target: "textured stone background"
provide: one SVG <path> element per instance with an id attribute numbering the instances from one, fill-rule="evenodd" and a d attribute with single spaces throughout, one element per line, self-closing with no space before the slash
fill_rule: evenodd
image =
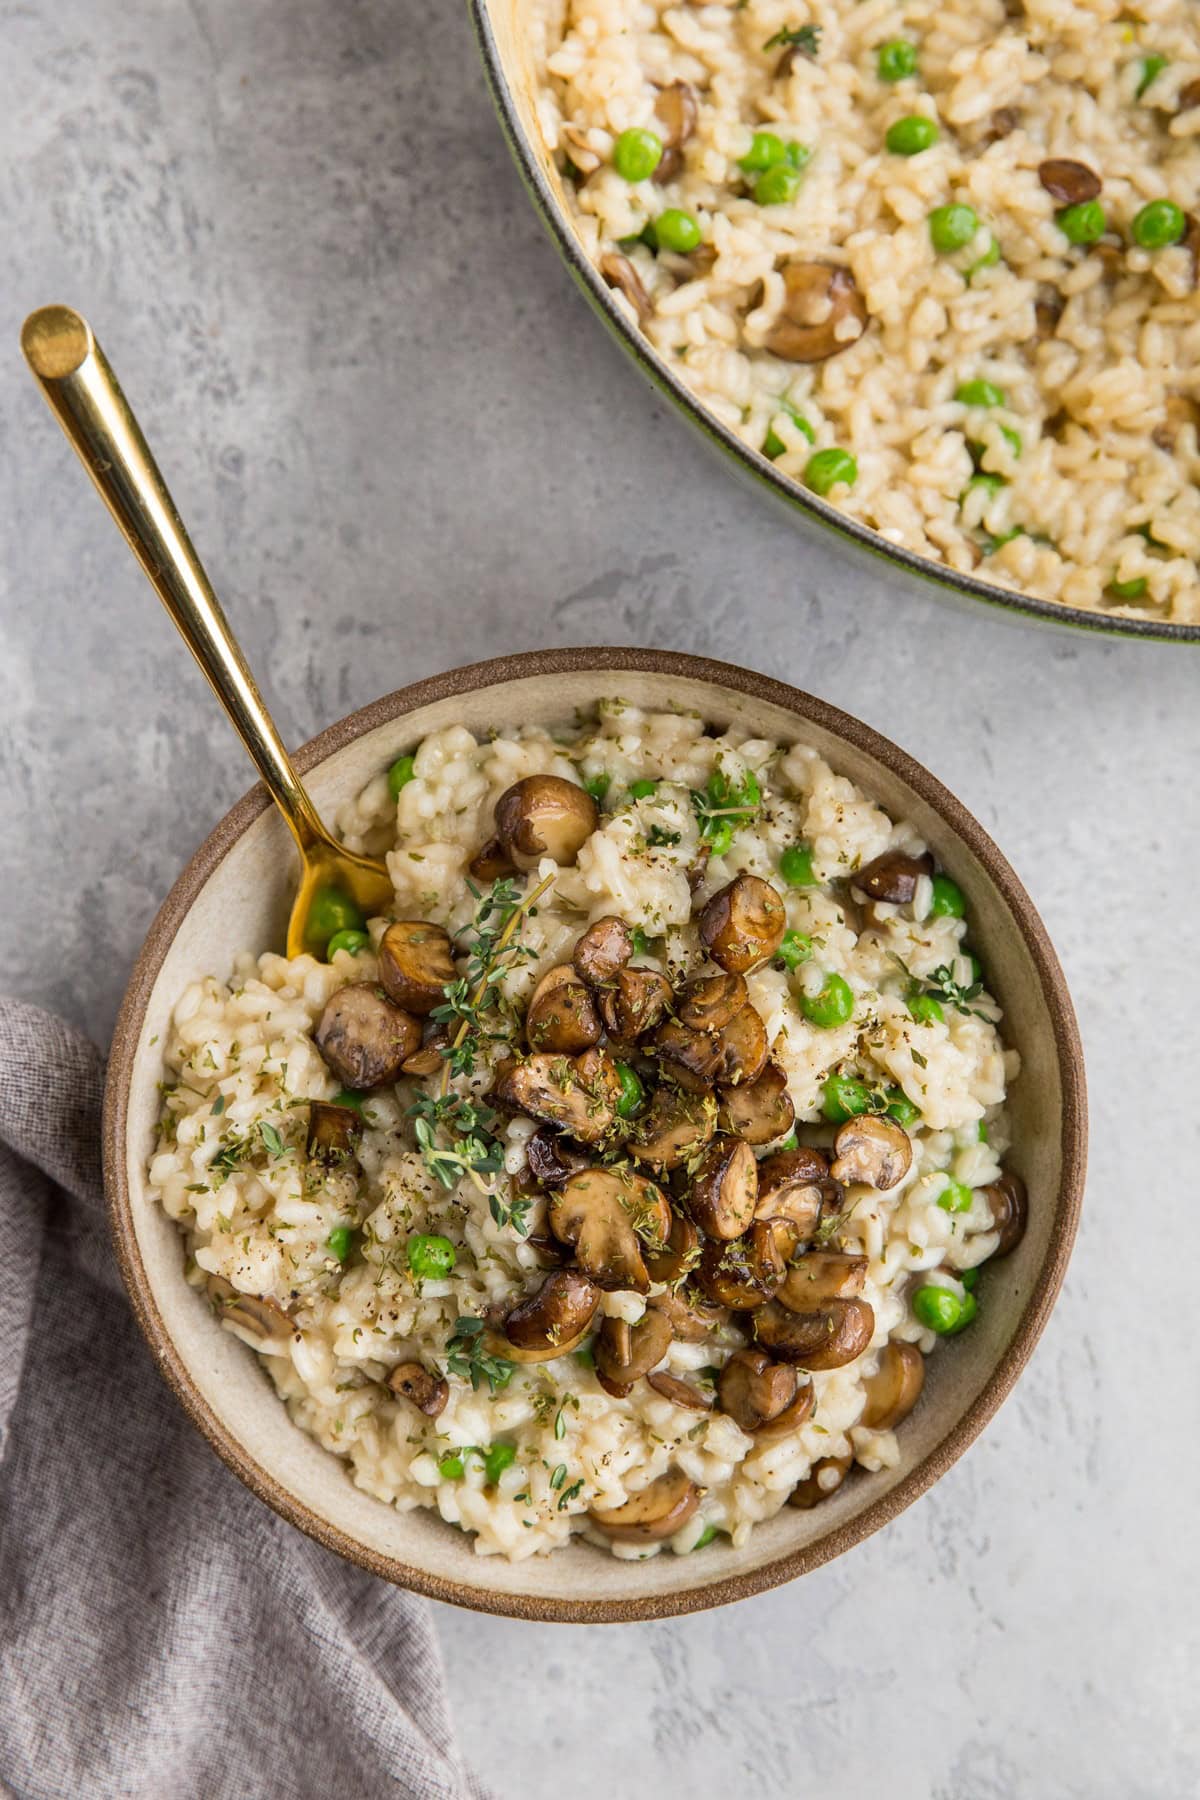
<path id="1" fill-rule="evenodd" d="M 545 643 L 627 642 L 682 647 L 777 672 L 860 715 L 928 762 L 995 833 L 1040 905 L 1072 982 L 1089 1054 L 1094 1142 L 1086 1219 L 1063 1300 L 1021 1388 L 967 1459 L 889 1531 L 796 1586 L 710 1617 L 632 1628 L 540 1629 L 442 1611 L 458 1717 L 471 1754 L 505 1795 L 598 1800 L 615 1792 L 888 1795 L 889 1800 L 1185 1800 L 1200 1783 L 1196 1341 L 1189 1267 L 1197 1228 L 1197 852 L 1200 739 L 1197 656 L 1004 627 L 862 577 L 731 480 L 597 328 L 529 210 L 488 105 L 463 6 L 403 0 L 184 0 L 0 0 L 0 603 L 5 929 L 0 935 L 0 984 L 67 1013 L 103 1041 L 149 918 L 190 851 L 248 782 L 242 754 L 24 376 L 15 348 L 20 319 L 33 304 L 67 299 L 89 313 L 128 388 L 285 733 L 295 742 L 384 690 L 461 661 Z"/>

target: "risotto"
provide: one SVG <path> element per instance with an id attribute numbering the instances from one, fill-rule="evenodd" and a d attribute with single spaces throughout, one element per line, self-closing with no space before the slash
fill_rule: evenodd
<path id="1" fill-rule="evenodd" d="M 363 922 L 338 895 L 325 895 L 326 957 L 239 954 L 228 981 L 213 975 L 187 988 L 173 1014 L 151 1188 L 185 1236 L 187 1277 L 262 1360 L 296 1423 L 341 1459 L 360 1488 L 397 1508 L 429 1507 L 472 1536 L 477 1552 L 523 1559 L 582 1536 L 622 1558 L 743 1544 L 757 1521 L 831 1495 L 856 1464 L 876 1472 L 898 1462 L 897 1428 L 920 1400 L 925 1357 L 975 1318 L 979 1266 L 1019 1241 L 1027 1207 L 1019 1179 L 1006 1168 L 1005 1092 L 1019 1061 L 999 1035 L 1000 1012 L 968 943 L 967 899 L 918 838 L 801 743 L 783 747 L 679 713 L 645 714 L 614 697 L 558 733 L 534 726 L 480 742 L 461 726 L 436 732 L 374 779 L 337 821 L 348 846 L 388 858 L 394 917 Z"/>
<path id="2" fill-rule="evenodd" d="M 1200 223 L 1190 211 L 1200 190 L 1200 42 L 1192 0 L 664 0 L 529 0 L 541 132 L 562 169 L 584 247 L 657 351 L 723 424 L 788 475 L 898 545 L 951 566 L 1074 607 L 1199 622 Z"/>

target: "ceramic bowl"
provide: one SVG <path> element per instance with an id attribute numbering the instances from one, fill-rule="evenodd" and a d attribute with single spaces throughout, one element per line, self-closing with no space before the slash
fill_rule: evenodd
<path id="1" fill-rule="evenodd" d="M 949 568 L 886 541 L 869 528 L 784 476 L 767 457 L 745 444 L 710 412 L 631 320 L 587 256 L 578 236 L 562 177 L 546 147 L 537 122 L 538 81 L 529 22 L 532 0 L 468 0 L 488 82 L 504 134 L 530 197 L 584 295 L 648 379 L 676 405 L 743 479 L 769 491 L 801 525 L 836 535 L 844 551 L 861 564 L 886 562 L 911 592 L 920 587 L 973 607 L 982 604 L 1008 618 L 1120 637 L 1200 644 L 1200 625 L 1176 624 L 1153 618 L 1118 617 L 1040 599 Z"/>
<path id="2" fill-rule="evenodd" d="M 183 1239 L 147 1192 L 146 1166 L 159 1105 L 161 1054 L 174 1004 L 188 983 L 206 973 L 226 974 L 236 950 L 277 948 L 283 941 L 294 869 L 286 829 L 260 787 L 247 794 L 223 819 L 181 874 L 153 924 L 125 997 L 111 1054 L 104 1131 L 107 1198 L 122 1271 L 141 1328 L 166 1379 L 212 1447 L 261 1499 L 320 1542 L 393 1582 L 466 1607 L 542 1620 L 628 1620 L 704 1609 L 774 1586 L 822 1564 L 894 1518 L 950 1467 L 996 1411 L 1031 1354 L 1059 1289 L 1076 1227 L 1086 1162 L 1084 1075 L 1076 1024 L 1063 976 L 1036 912 L 1016 876 L 980 826 L 929 772 L 867 726 L 777 681 L 723 664 L 665 652 L 606 649 L 539 652 L 455 670 L 394 693 L 328 729 L 295 758 L 325 816 L 429 732 L 459 722 L 480 734 L 532 721 L 559 724 L 607 693 L 646 708 L 693 708 L 719 729 L 734 722 L 755 736 L 807 743 L 895 815 L 912 821 L 969 898 L 973 934 L 1024 1067 L 1011 1095 L 1015 1147 L 1010 1160 L 1029 1186 L 1030 1226 L 1017 1252 L 984 1273 L 977 1324 L 932 1359 L 921 1404 L 899 1433 L 901 1464 L 884 1474 L 859 1474 L 811 1513 L 788 1509 L 756 1528 L 744 1550 L 720 1542 L 688 1556 L 662 1555 L 642 1563 L 620 1561 L 580 1541 L 552 1555 L 516 1564 L 473 1554 L 470 1540 L 429 1511 L 400 1512 L 356 1489 L 341 1462 L 294 1426 L 256 1356 L 219 1325 L 203 1298 L 183 1280 Z"/>

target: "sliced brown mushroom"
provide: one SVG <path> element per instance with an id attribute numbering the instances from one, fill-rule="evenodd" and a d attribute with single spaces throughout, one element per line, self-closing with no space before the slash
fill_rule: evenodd
<path id="1" fill-rule="evenodd" d="M 801 1146 L 793 1150 L 776 1152 L 758 1164 L 759 1187 L 755 1218 L 785 1220 L 794 1225 L 801 1241 L 809 1239 L 816 1232 L 826 1200 L 835 1199 L 839 1191 L 830 1176 L 828 1160 L 819 1150 Z"/>
<path id="2" fill-rule="evenodd" d="M 450 1035 L 445 1023 L 430 1024 L 427 1019 L 420 1047 L 402 1063 L 402 1073 L 411 1077 L 427 1077 L 440 1071 L 444 1065 L 443 1049 L 449 1045 Z"/>
<path id="3" fill-rule="evenodd" d="M 695 88 L 689 82 L 678 80 L 661 90 L 654 110 L 662 126 L 663 152 L 652 178 L 660 184 L 675 179 L 683 169 L 682 147 L 694 134 L 698 118 L 698 98 Z"/>
<path id="4" fill-rule="evenodd" d="M 292 1337 L 296 1329 L 286 1312 L 270 1299 L 240 1292 L 224 1277 L 213 1274 L 207 1278 L 205 1286 L 207 1296 L 222 1322 L 237 1328 L 260 1345 L 271 1343 L 280 1347 Z"/>
<path id="5" fill-rule="evenodd" d="M 355 1148 L 365 1125 L 360 1114 L 350 1107 L 315 1101 L 310 1104 L 306 1148 L 307 1161 L 329 1168 L 352 1168 L 357 1166 Z"/>
<path id="6" fill-rule="evenodd" d="M 612 981 L 598 993 L 599 1010 L 605 1027 L 611 1037 L 624 1042 L 635 1041 L 655 1027 L 663 1016 L 671 998 L 670 984 L 660 972 L 640 967 L 626 967 L 618 970 Z"/>
<path id="7" fill-rule="evenodd" d="M 488 885 L 514 872 L 515 866 L 497 835 L 485 843 L 468 864 L 468 873 L 475 880 Z"/>
<path id="8" fill-rule="evenodd" d="M 756 1082 L 766 1068 L 769 1052 L 769 1044 L 764 1023 L 756 1008 L 747 1004 L 716 1036 L 722 1052 L 722 1062 L 718 1074 L 718 1084 L 726 1091 Z"/>
<path id="9" fill-rule="evenodd" d="M 895 1121 L 883 1116 L 864 1114 L 845 1121 L 839 1128 L 834 1141 L 835 1159 L 831 1166 L 831 1177 L 842 1184 L 863 1183 L 884 1192 L 892 1189 L 907 1175 L 912 1163 L 912 1142 L 904 1128 Z"/>
<path id="10" fill-rule="evenodd" d="M 525 1147 L 528 1169 L 536 1188 L 549 1189 L 560 1187 L 574 1175 L 590 1166 L 589 1159 L 581 1151 L 574 1149 L 562 1135 L 546 1127 L 541 1127 L 528 1140 Z"/>
<path id="11" fill-rule="evenodd" d="M 574 1245 L 577 1264 L 600 1288 L 648 1293 L 650 1282 L 640 1244 L 665 1245 L 672 1221 L 667 1199 L 654 1183 L 628 1169 L 594 1168 L 575 1175 L 551 1195 L 548 1211 L 549 1227 L 561 1242 Z"/>
<path id="12" fill-rule="evenodd" d="M 498 1103 L 560 1128 L 581 1143 L 596 1143 L 612 1128 L 621 1091 L 620 1080 L 612 1061 L 597 1050 L 586 1051 L 574 1059 L 545 1052 L 532 1054 L 523 1061 L 507 1065 L 498 1076 L 494 1093 Z"/>
<path id="13" fill-rule="evenodd" d="M 594 799 L 580 786 L 555 775 L 538 775 L 522 779 L 505 791 L 496 803 L 494 813 L 497 832 L 504 849 L 518 869 L 528 870 L 536 867 L 541 857 L 548 857 L 561 866 L 573 863 L 581 847 L 597 827 L 599 817 Z"/>
<path id="14" fill-rule="evenodd" d="M 348 1090 L 367 1090 L 398 1079 L 404 1063 L 420 1046 L 422 1033 L 419 1021 L 393 1003 L 382 989 L 372 984 L 354 984 L 341 988 L 328 999 L 314 1034 L 318 1049 L 331 1070 Z"/>
<path id="15" fill-rule="evenodd" d="M 637 1121 L 628 1146 L 633 1158 L 661 1170 L 671 1170 L 689 1163 L 696 1158 L 713 1137 L 716 1129 L 717 1103 L 712 1094 L 696 1095 L 659 1087 L 653 1094 L 649 1106 Z"/>
<path id="16" fill-rule="evenodd" d="M 925 1359 L 916 1344 L 891 1340 L 880 1350 L 878 1372 L 864 1380 L 865 1404 L 859 1423 L 869 1429 L 890 1430 L 903 1421 L 913 1410 L 921 1394 L 925 1373 Z"/>
<path id="17" fill-rule="evenodd" d="M 578 1345 L 590 1325 L 600 1301 L 600 1290 L 585 1274 L 573 1269 L 559 1269 L 547 1275 L 540 1287 L 508 1312 L 498 1334 L 484 1334 L 499 1337 L 499 1353 L 514 1360 L 546 1360 L 566 1353 Z"/>
<path id="18" fill-rule="evenodd" d="M 1189 425 L 1200 433 L 1200 402 L 1192 397 L 1178 392 L 1170 392 L 1166 397 L 1163 420 L 1152 432 L 1153 442 L 1163 450 L 1174 451 L 1180 432 Z"/>
<path id="19" fill-rule="evenodd" d="M 691 1031 L 676 1019 L 668 1019 L 656 1033 L 654 1047 L 659 1055 L 665 1075 L 688 1092 L 701 1095 L 710 1092 L 724 1063 L 724 1048 L 715 1033 Z"/>
<path id="20" fill-rule="evenodd" d="M 796 1431 L 807 1422 L 815 1407 L 815 1391 L 810 1380 L 798 1383 L 795 1397 L 791 1404 L 773 1420 L 756 1428 L 754 1435 L 761 1440 L 775 1440 Z"/>
<path id="21" fill-rule="evenodd" d="M 650 1309 L 661 1311 L 670 1323 L 673 1337 L 684 1343 L 702 1342 L 714 1331 L 728 1324 L 728 1310 L 710 1304 L 688 1286 L 675 1291 L 670 1291 L 654 1296 L 649 1303 Z"/>
<path id="22" fill-rule="evenodd" d="M 389 1375 L 387 1385 L 392 1392 L 407 1399 L 421 1412 L 431 1418 L 439 1416 L 449 1400 L 449 1385 L 445 1378 L 436 1376 L 416 1360 L 398 1364 Z"/>
<path id="23" fill-rule="evenodd" d="M 1024 1182 L 1013 1172 L 1007 1171 L 1002 1173 L 998 1180 L 980 1191 L 980 1195 L 987 1203 L 991 1211 L 994 1229 L 999 1232 L 999 1242 L 993 1254 L 997 1258 L 1010 1254 L 1020 1242 L 1026 1229 L 1028 1213 L 1027 1193 Z"/>
<path id="24" fill-rule="evenodd" d="M 1041 184 L 1058 206 L 1065 207 L 1096 199 L 1102 189 L 1102 179 L 1087 165 L 1073 159 L 1051 158 L 1040 163 L 1037 172 Z"/>
<path id="25" fill-rule="evenodd" d="M 628 257 L 618 251 L 608 251 L 601 256 L 599 264 L 600 271 L 608 285 L 623 294 L 634 309 L 640 324 L 645 325 L 654 313 L 653 305 L 644 285 L 634 265 Z"/>
<path id="26" fill-rule="evenodd" d="M 699 920 L 700 937 L 711 957 L 727 972 L 743 974 L 774 954 L 782 939 L 786 924 L 786 915 L 780 897 L 770 884 L 752 875 L 740 875 L 715 894 L 704 907 Z"/>
<path id="27" fill-rule="evenodd" d="M 702 1412 L 711 1411 L 714 1403 L 711 1395 L 705 1394 L 690 1384 L 665 1371 L 655 1371 L 646 1378 L 648 1386 L 675 1405 L 686 1410 Z"/>
<path id="28" fill-rule="evenodd" d="M 791 1129 L 795 1116 L 794 1106 L 789 1093 L 786 1073 L 777 1062 L 769 1062 L 756 1080 L 739 1086 L 722 1089 L 719 1120 L 721 1129 L 742 1138 L 752 1145 L 766 1144 L 784 1135 Z"/>
<path id="29" fill-rule="evenodd" d="M 617 1508 L 591 1509 L 588 1516 L 603 1533 L 614 1541 L 634 1543 L 659 1541 L 673 1535 L 693 1516 L 699 1504 L 700 1491 L 680 1469 L 672 1468 Z"/>
<path id="30" fill-rule="evenodd" d="M 1044 342 L 1054 338 L 1060 320 L 1065 309 L 1066 302 L 1052 289 L 1042 288 L 1034 302 L 1035 326 L 1035 337 L 1037 341 Z"/>
<path id="31" fill-rule="evenodd" d="M 378 947 L 379 980 L 388 996 L 407 1011 L 418 1016 L 426 1016 L 445 1001 L 445 987 L 457 979 L 449 934 L 440 926 L 425 921 L 396 921 L 388 927 Z"/>
<path id="32" fill-rule="evenodd" d="M 778 1359 L 816 1372 L 843 1367 L 867 1350 L 874 1330 L 874 1309 L 863 1299 L 829 1300 L 811 1312 L 799 1313 L 788 1310 L 776 1298 L 754 1312 L 750 1323 L 754 1339 Z"/>
<path id="33" fill-rule="evenodd" d="M 646 1247 L 642 1257 L 653 1282 L 671 1285 L 678 1283 L 695 1267 L 700 1255 L 699 1233 L 692 1221 L 677 1211 L 672 1211 L 667 1239 L 661 1248 Z"/>
<path id="34" fill-rule="evenodd" d="M 853 1463 L 851 1454 L 839 1457 L 824 1458 L 814 1464 L 810 1475 L 797 1484 L 788 1499 L 789 1506 L 807 1510 L 830 1498 L 842 1485 Z"/>
<path id="35" fill-rule="evenodd" d="M 602 1035 L 602 1025 L 591 990 L 579 979 L 571 963 L 549 969 L 537 983 L 530 998 L 525 1021 L 526 1038 L 532 1050 L 573 1055 L 596 1044 Z"/>
<path id="36" fill-rule="evenodd" d="M 720 1410 L 732 1418 L 744 1432 L 753 1433 L 777 1418 L 793 1405 L 797 1392 L 797 1376 L 794 1368 L 786 1364 L 774 1362 L 761 1351 L 741 1350 L 729 1357 L 717 1381 L 717 1394 Z"/>
<path id="37" fill-rule="evenodd" d="M 711 1240 L 706 1243 L 692 1279 L 701 1292 L 711 1301 L 738 1311 L 748 1311 L 766 1303 L 779 1288 L 785 1277 L 785 1267 L 772 1226 L 759 1221 L 742 1237 L 726 1242 Z"/>
<path id="38" fill-rule="evenodd" d="M 651 1372 L 666 1356 L 672 1341 L 671 1326 L 666 1314 L 656 1308 L 649 1308 L 634 1325 L 614 1317 L 605 1318 L 592 1348 L 597 1372 L 613 1383 L 628 1387 Z"/>
<path id="39" fill-rule="evenodd" d="M 693 1219 L 708 1236 L 727 1241 L 742 1236 L 753 1220 L 758 1191 L 756 1162 L 751 1148 L 744 1140 L 722 1136 L 715 1138 L 704 1154 L 687 1193 L 686 1204 Z"/>
<path id="40" fill-rule="evenodd" d="M 846 268 L 816 261 L 791 261 L 783 267 L 785 295 L 782 311 L 765 336 L 765 348 L 785 360 L 808 364 L 826 360 L 848 349 L 865 332 L 869 314 L 852 272 Z"/>
<path id="41" fill-rule="evenodd" d="M 829 1299 L 849 1299 L 862 1295 L 868 1268 L 868 1258 L 846 1252 L 812 1251 L 801 1256 L 790 1265 L 778 1290 L 779 1303 L 795 1313 L 809 1312 Z"/>
<path id="42" fill-rule="evenodd" d="M 676 1017 L 683 1027 L 695 1032 L 720 1032 L 749 1003 L 749 991 L 743 975 L 723 972 L 717 975 L 701 976 L 686 983 L 676 995 Z"/>
<path id="43" fill-rule="evenodd" d="M 602 160 L 600 156 L 588 142 L 585 130 L 566 121 L 560 127 L 560 137 L 565 142 L 570 163 L 579 174 L 586 178 L 599 168 Z"/>
<path id="44" fill-rule="evenodd" d="M 625 921 L 609 914 L 594 922 L 577 940 L 573 954 L 574 968 L 582 980 L 592 986 L 601 986 L 613 979 L 630 960 L 633 949 L 631 932 Z"/>
<path id="45" fill-rule="evenodd" d="M 929 855 L 914 857 L 898 850 L 891 850 L 884 853 L 856 872 L 852 878 L 853 885 L 874 900 L 894 904 L 909 904 L 913 899 L 921 876 L 932 876 L 934 869 L 933 858 Z"/>
<path id="46" fill-rule="evenodd" d="M 1020 114 L 1014 107 L 1003 107 L 992 113 L 981 136 L 980 143 L 982 147 L 987 147 L 1008 137 L 1015 131 L 1020 123 Z"/>

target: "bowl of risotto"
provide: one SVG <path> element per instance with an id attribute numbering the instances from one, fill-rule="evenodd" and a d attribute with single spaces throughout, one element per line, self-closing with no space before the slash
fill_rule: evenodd
<path id="1" fill-rule="evenodd" d="M 1059 1288 L 1076 1226 L 1085 1161 L 1084 1076 L 1074 1017 L 1059 967 L 1029 898 L 984 831 L 924 769 L 860 723 L 778 682 L 721 664 L 655 651 L 542 652 L 452 672 L 394 694 L 330 729 L 299 755 L 315 800 L 350 846 L 385 857 L 395 893 L 386 917 L 363 919 L 335 891 L 321 897 L 321 954 L 280 955 L 291 885 L 283 826 L 259 789 L 242 799 L 201 848 L 165 902 L 135 969 L 113 1044 L 105 1118 L 106 1182 L 116 1243 L 135 1310 L 166 1378 L 216 1450 L 255 1492 L 301 1529 L 388 1579 L 459 1604 L 538 1619 L 631 1619 L 704 1608 L 791 1579 L 885 1524 L 951 1465 L 993 1414 L 1028 1359 Z"/>
<path id="2" fill-rule="evenodd" d="M 1200 50 L 1189 0 L 1124 11 L 1110 0 L 897 0 L 867 7 L 854 0 L 471 0 L 486 67 L 505 130 L 530 192 L 585 292 L 649 376 L 735 462 L 806 518 L 946 591 L 1029 618 L 1140 637 L 1200 640 L 1200 284 Z"/>

